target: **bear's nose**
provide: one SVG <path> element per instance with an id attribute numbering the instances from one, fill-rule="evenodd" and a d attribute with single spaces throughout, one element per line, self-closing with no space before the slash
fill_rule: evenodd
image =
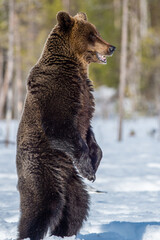
<path id="1" fill-rule="evenodd" d="M 110 46 L 108 50 L 109 50 L 109 54 L 111 54 L 115 51 L 116 47 L 114 46 Z"/>

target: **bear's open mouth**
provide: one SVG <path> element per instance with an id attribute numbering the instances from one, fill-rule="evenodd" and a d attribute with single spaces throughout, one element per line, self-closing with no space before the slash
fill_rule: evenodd
<path id="1" fill-rule="evenodd" d="M 107 61 L 106 56 L 101 54 L 97 52 L 96 53 L 97 57 L 99 60 L 100 61 L 105 64 L 107 63 Z"/>

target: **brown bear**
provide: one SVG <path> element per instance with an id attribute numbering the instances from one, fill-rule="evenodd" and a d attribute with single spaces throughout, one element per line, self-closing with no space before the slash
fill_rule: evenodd
<path id="1" fill-rule="evenodd" d="M 111 55 L 115 48 L 103 40 L 96 29 L 95 26 L 88 22 L 85 13 L 80 13 L 73 17 L 64 11 L 57 14 L 57 24 L 52 30 L 46 42 L 41 56 L 37 63 L 32 69 L 29 75 L 27 83 L 27 94 L 25 102 L 24 109 L 20 123 L 17 138 L 17 159 L 18 189 L 20 193 L 20 203 L 21 215 L 19 225 L 19 235 L 18 239 L 30 238 L 32 240 L 42 240 L 49 227 L 51 235 L 62 236 L 60 237 L 75 235 L 77 234 L 88 214 L 89 204 L 89 197 L 84 184 L 80 175 L 90 180 L 95 180 L 95 174 L 102 157 L 102 152 L 95 139 L 91 125 L 91 121 L 94 110 L 93 87 L 91 82 L 88 78 L 88 66 L 90 62 L 106 63 L 106 55 Z"/>

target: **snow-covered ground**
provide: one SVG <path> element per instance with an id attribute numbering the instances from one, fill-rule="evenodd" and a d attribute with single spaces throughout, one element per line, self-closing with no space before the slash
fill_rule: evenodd
<path id="1" fill-rule="evenodd" d="M 160 240 L 160 142 L 153 130 L 159 128 L 156 119 L 151 119 L 129 120 L 125 122 L 124 131 L 124 141 L 120 143 L 117 140 L 117 120 L 109 120 L 95 119 L 93 125 L 97 140 L 103 150 L 104 156 L 97 173 L 97 180 L 93 183 L 86 181 L 91 197 L 91 203 L 90 216 L 76 239 L 83 240 Z M 0 240 L 7 240 L 16 239 L 17 231 L 17 227 L 19 216 L 19 196 L 16 187 L 17 180 L 15 163 L 16 145 L 10 145 L 6 149 L 4 144 L 0 143 Z M 12 132 L 10 137 L 12 141 L 15 141 L 17 126 L 17 122 L 12 122 Z M 5 131 L 5 123 L 0 121 L 0 140 L 4 139 Z M 46 240 L 58 240 L 62 238 L 50 237 L 45 237 Z M 69 240 L 74 240 L 75 237 L 65 238 Z M 134 136 L 128 136 L 131 131 Z"/>

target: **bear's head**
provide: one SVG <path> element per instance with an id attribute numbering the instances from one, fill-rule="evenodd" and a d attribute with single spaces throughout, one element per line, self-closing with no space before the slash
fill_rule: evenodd
<path id="1" fill-rule="evenodd" d="M 115 47 L 111 45 L 104 40 L 102 39 L 95 26 L 87 21 L 87 17 L 85 13 L 79 13 L 73 17 L 68 14 L 67 12 L 62 12 L 62 11 L 57 14 L 57 19 L 58 25 L 57 25 L 59 33 L 67 38 L 69 42 L 70 50 L 71 54 L 76 56 L 79 60 L 84 62 L 86 64 L 93 62 L 106 64 L 107 62 L 106 56 L 110 56 L 114 53 Z"/>

